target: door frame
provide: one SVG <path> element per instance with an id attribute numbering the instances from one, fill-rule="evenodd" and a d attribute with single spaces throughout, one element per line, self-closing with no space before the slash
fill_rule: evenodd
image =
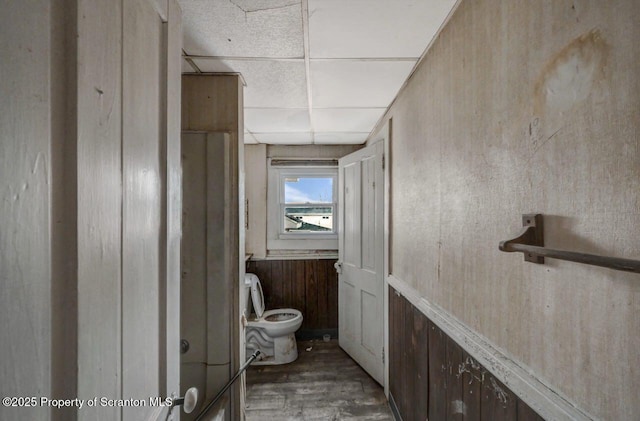
<path id="1" fill-rule="evenodd" d="M 383 147 L 383 174 L 384 180 L 383 193 L 384 197 L 383 216 L 383 272 L 382 276 L 383 280 L 383 341 L 384 363 L 383 375 L 384 381 L 384 394 L 389 399 L 389 298 L 388 294 L 389 290 L 389 277 L 391 273 L 390 249 L 391 233 L 390 229 L 391 195 L 391 151 L 392 119 L 388 119 L 382 127 L 372 139 L 371 145 L 381 141 L 384 142 Z"/>

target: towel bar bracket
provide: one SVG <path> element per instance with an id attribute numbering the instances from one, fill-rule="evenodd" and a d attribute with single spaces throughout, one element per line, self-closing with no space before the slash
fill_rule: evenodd
<path id="1" fill-rule="evenodd" d="M 499 250 L 506 252 L 522 252 L 526 261 L 540 264 L 544 264 L 545 257 L 569 261 L 608 268 L 628 272 L 640 273 L 640 261 L 636 260 L 602 256 L 578 252 L 552 249 L 544 247 L 543 226 L 542 214 L 525 214 L 522 219 L 523 223 L 523 230 L 518 237 L 505 241 L 499 242 Z"/>
<path id="2" fill-rule="evenodd" d="M 524 244 L 541 247 L 544 247 L 543 222 L 542 214 L 522 214 L 522 221 L 523 229 L 517 237 L 510 240 L 500 242 L 499 249 L 503 251 L 516 251 L 511 248 L 511 244 Z M 544 257 L 533 252 L 524 252 L 524 260 L 530 262 L 540 264 L 544 264 Z"/>

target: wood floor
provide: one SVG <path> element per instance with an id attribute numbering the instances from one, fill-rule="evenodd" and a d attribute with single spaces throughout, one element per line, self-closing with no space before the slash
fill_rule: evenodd
<path id="1" fill-rule="evenodd" d="M 338 345 L 337 340 L 326 342 L 315 340 L 298 342 L 298 359 L 293 363 L 274 366 L 251 366 L 247 372 L 246 421 L 320 420 L 394 420 L 381 386 L 365 373 Z"/>

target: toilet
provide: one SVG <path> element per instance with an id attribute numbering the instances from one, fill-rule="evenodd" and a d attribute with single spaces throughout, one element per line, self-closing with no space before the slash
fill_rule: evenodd
<path id="1" fill-rule="evenodd" d="M 299 310 L 289 308 L 270 310 L 265 311 L 264 296 L 259 278 L 254 274 L 248 272 L 245 276 L 245 287 L 247 296 L 246 313 L 251 315 L 247 318 L 246 333 L 246 353 L 250 356 L 256 349 L 261 351 L 259 358 L 252 365 L 273 365 L 289 363 L 297 359 L 298 354 L 295 333 L 301 327 L 303 316 Z M 250 312 L 250 302 L 253 306 L 254 314 Z"/>

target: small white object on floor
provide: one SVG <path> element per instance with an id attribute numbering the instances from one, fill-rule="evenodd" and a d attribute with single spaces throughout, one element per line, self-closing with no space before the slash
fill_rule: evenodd
<path id="1" fill-rule="evenodd" d="M 308 352 L 312 350 L 312 347 L 307 347 L 309 348 L 306 348 L 307 353 Z"/>

